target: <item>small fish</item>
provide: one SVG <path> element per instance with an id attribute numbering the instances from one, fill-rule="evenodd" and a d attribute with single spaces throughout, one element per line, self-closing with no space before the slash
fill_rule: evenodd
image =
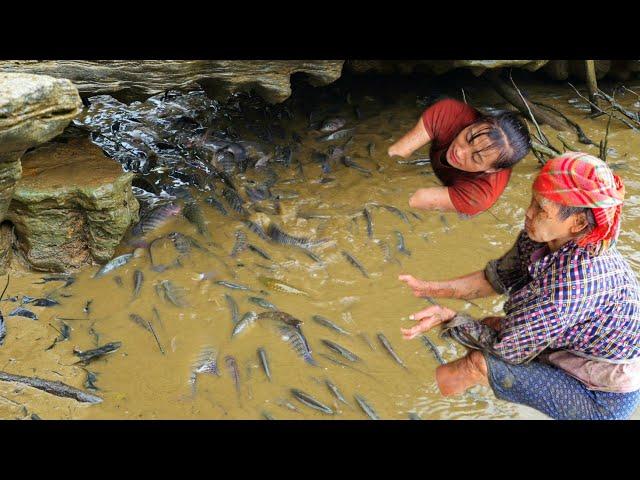
<path id="1" fill-rule="evenodd" d="M 347 129 L 339 130 L 327 135 L 320 137 L 317 141 L 326 142 L 334 141 L 338 140 L 342 140 L 352 136 L 355 131 L 355 128 L 349 128 Z"/>
<path id="2" fill-rule="evenodd" d="M 323 413 L 332 415 L 334 414 L 333 410 L 329 407 L 325 405 L 310 395 L 300 390 L 296 389 L 291 389 L 290 391 L 293 396 L 302 403 L 316 410 L 323 412 Z"/>
<path id="3" fill-rule="evenodd" d="M 82 351 L 74 349 L 73 353 L 80 358 L 79 362 L 81 362 L 86 365 L 93 360 L 114 352 L 122 346 L 122 342 L 111 342 L 97 348 L 89 350 Z"/>
<path id="4" fill-rule="evenodd" d="M 347 405 L 349 405 L 349 404 L 344 397 L 336 385 L 332 383 L 329 379 L 326 379 L 325 382 L 331 393 L 340 401 Z"/>
<path id="5" fill-rule="evenodd" d="M 371 342 L 369 338 L 365 332 L 362 332 L 357 336 L 362 339 L 364 343 L 366 343 L 369 348 L 373 351 L 376 351 L 376 349 L 374 345 Z"/>
<path id="6" fill-rule="evenodd" d="M 270 369 L 266 352 L 264 348 L 260 347 L 257 351 L 258 357 L 265 374 L 269 380 L 270 381 L 272 380 L 271 375 Z"/>
<path id="7" fill-rule="evenodd" d="M 160 227 L 169 221 L 173 217 L 177 215 L 181 212 L 181 207 L 176 204 L 171 203 L 159 206 L 150 211 L 132 228 L 131 233 L 133 237 L 142 236 Z"/>
<path id="8" fill-rule="evenodd" d="M 41 280 L 43 281 L 37 282 L 32 282 L 35 284 L 42 284 L 47 283 L 51 281 L 64 281 L 66 282 L 63 288 L 68 286 L 74 283 L 75 279 L 74 277 L 66 275 L 52 275 L 54 276 L 42 277 Z"/>
<path id="9" fill-rule="evenodd" d="M 250 220 L 245 220 L 243 223 L 254 233 L 264 240 L 269 240 L 270 238 L 269 237 L 261 226 L 254 222 Z"/>
<path id="10" fill-rule="evenodd" d="M 391 205 L 379 205 L 375 204 L 375 206 L 381 207 L 386 209 L 388 211 L 396 215 L 400 218 L 406 223 L 410 225 L 409 219 L 403 211 L 396 207 Z"/>
<path id="11" fill-rule="evenodd" d="M 27 309 L 20 307 L 18 307 L 12 311 L 7 315 L 10 316 L 19 316 L 28 318 L 34 320 L 38 320 L 38 318 L 36 314 Z"/>
<path id="12" fill-rule="evenodd" d="M 267 420 L 277 420 L 268 412 L 263 410 L 261 413 L 263 417 Z"/>
<path id="13" fill-rule="evenodd" d="M 394 231 L 395 234 L 397 238 L 397 249 L 399 252 L 404 254 L 408 256 L 411 256 L 411 251 L 406 248 L 405 241 L 403 236 L 401 232 L 397 231 Z"/>
<path id="14" fill-rule="evenodd" d="M 365 414 L 373 420 L 379 420 L 379 417 L 375 411 L 367 402 L 361 395 L 355 394 L 354 397 L 356 401 Z"/>
<path id="15" fill-rule="evenodd" d="M 226 294 L 225 293 L 225 298 L 229 307 L 231 314 L 231 319 L 234 326 L 238 323 L 238 306 L 235 300 L 230 295 Z"/>
<path id="16" fill-rule="evenodd" d="M 408 414 L 408 418 L 411 420 L 422 420 L 422 419 L 417 413 L 413 412 L 409 412 Z"/>
<path id="17" fill-rule="evenodd" d="M 431 162 L 430 158 L 425 158 L 421 159 L 407 161 L 403 160 L 397 160 L 398 165 L 399 164 L 408 165 L 421 166 L 426 165 L 431 163 Z"/>
<path id="18" fill-rule="evenodd" d="M 372 143 L 369 143 L 367 147 L 368 153 L 370 158 L 373 158 L 375 151 L 375 143 L 371 142 Z"/>
<path id="19" fill-rule="evenodd" d="M 197 375 L 202 373 L 219 376 L 220 374 L 217 361 L 218 353 L 217 349 L 211 346 L 204 346 L 201 350 L 192 366 L 189 382 L 191 386 L 193 396 L 196 392 Z"/>
<path id="20" fill-rule="evenodd" d="M 233 379 L 234 383 L 238 395 L 239 397 L 241 393 L 240 386 L 240 379 L 238 367 L 236 359 L 232 356 L 225 356 L 225 363 Z"/>
<path id="21" fill-rule="evenodd" d="M 251 311 L 244 314 L 242 318 L 236 323 L 232 331 L 232 337 L 233 337 L 245 330 L 249 326 L 255 323 L 258 317 L 258 315 L 254 312 Z"/>
<path id="22" fill-rule="evenodd" d="M 318 355 L 328 360 L 337 365 L 349 368 L 353 370 L 363 374 L 373 379 L 376 379 L 372 375 L 353 366 L 343 362 L 327 354 L 321 352 Z"/>
<path id="23" fill-rule="evenodd" d="M 249 297 L 248 300 L 253 303 L 265 309 L 278 310 L 278 309 L 275 305 L 260 297 Z"/>
<path id="24" fill-rule="evenodd" d="M 297 407 L 287 400 L 285 399 L 277 399 L 276 402 L 277 405 L 297 413 L 302 413 Z"/>
<path id="25" fill-rule="evenodd" d="M 238 229 L 235 233 L 235 237 L 236 239 L 230 255 L 234 259 L 238 254 L 247 248 L 247 238 L 245 233 Z"/>
<path id="26" fill-rule="evenodd" d="M 312 260 L 317 263 L 323 264 L 321 263 L 323 263 L 321 258 L 317 255 L 309 250 L 302 247 L 298 247 L 301 252 L 303 253 Z"/>
<path id="27" fill-rule="evenodd" d="M 342 255 L 346 258 L 348 262 L 360 271 L 364 277 L 369 278 L 369 276 L 367 272 L 360 262 L 353 256 L 347 252 L 343 250 L 342 251 Z"/>
<path id="28" fill-rule="evenodd" d="M 326 318 L 319 315 L 313 315 L 312 318 L 315 322 L 323 326 L 331 329 L 335 331 L 340 334 L 350 335 L 352 334 L 341 327 L 332 322 Z"/>
<path id="29" fill-rule="evenodd" d="M 91 305 L 93 302 L 93 300 L 88 300 L 85 304 L 83 308 L 83 310 L 86 315 L 89 315 L 91 311 Z"/>
<path id="30" fill-rule="evenodd" d="M 366 175 L 367 176 L 371 176 L 372 172 L 368 169 L 361 166 L 354 161 L 349 157 L 348 156 L 344 156 L 341 160 L 342 162 L 346 167 L 354 169 Z"/>
<path id="31" fill-rule="evenodd" d="M 304 291 L 287 284 L 276 279 L 262 276 L 259 276 L 258 279 L 264 286 L 272 290 L 284 293 L 288 293 L 298 295 L 309 296 L 309 294 Z"/>
<path id="32" fill-rule="evenodd" d="M 425 346 L 431 351 L 438 362 L 442 365 L 446 363 L 439 352 L 435 344 L 425 335 L 421 335 L 421 338 Z"/>
<path id="33" fill-rule="evenodd" d="M 139 294 L 144 278 L 142 271 L 138 270 L 134 270 L 134 284 L 133 297 L 136 298 Z"/>
<path id="34" fill-rule="evenodd" d="M 38 298 L 27 303 L 29 303 L 35 306 L 42 307 L 49 307 L 57 305 L 61 304 L 60 303 L 54 300 L 47 298 Z"/>
<path id="35" fill-rule="evenodd" d="M 222 215 L 227 216 L 228 216 L 228 212 L 227 211 L 221 202 L 213 196 L 212 196 L 205 198 L 205 202 L 210 205 L 217 209 Z"/>
<path id="36" fill-rule="evenodd" d="M 268 319 L 288 325 L 297 328 L 299 328 L 303 323 L 302 321 L 285 312 L 281 311 L 266 311 L 268 312 L 263 312 L 258 315 L 258 320 Z"/>
<path id="37" fill-rule="evenodd" d="M 86 370 L 86 372 L 87 376 L 83 386 L 89 390 L 99 391 L 99 388 L 94 384 L 97 380 L 97 375 L 93 372 Z"/>
<path id="38" fill-rule="evenodd" d="M 309 248 L 320 245 L 327 242 L 327 240 L 313 241 L 303 237 L 296 237 L 286 233 L 273 223 L 270 223 L 267 229 L 267 234 L 272 241 L 284 245 L 292 245 L 305 248 Z"/>
<path id="39" fill-rule="evenodd" d="M 378 239 L 374 239 L 373 241 L 379 246 L 382 251 L 384 255 L 384 261 L 387 262 L 393 261 L 395 263 L 400 264 L 399 260 L 392 255 L 391 249 L 389 245 L 384 240 Z"/>
<path id="40" fill-rule="evenodd" d="M 343 118 L 336 117 L 338 118 L 331 118 L 324 120 L 320 128 L 320 131 L 326 133 L 331 133 L 335 132 L 339 130 L 346 125 L 346 120 Z"/>
<path id="41" fill-rule="evenodd" d="M 3 316 L 0 311 L 0 345 L 1 347 L 4 343 L 6 336 L 6 323 Z"/>
<path id="42" fill-rule="evenodd" d="M 322 339 L 321 342 L 330 349 L 343 357 L 348 360 L 354 362 L 361 360 L 359 357 L 352 352 L 334 342 L 330 341 L 331 340 Z"/>
<path id="43" fill-rule="evenodd" d="M 124 254 L 114 258 L 97 271 L 93 278 L 100 278 L 110 272 L 126 264 L 133 258 L 134 254 Z"/>
<path id="44" fill-rule="evenodd" d="M 450 229 L 450 227 L 444 215 L 441 214 L 440 217 L 441 222 L 442 222 L 445 227 L 446 231 L 449 231 Z"/>
<path id="45" fill-rule="evenodd" d="M 209 237 L 210 233 L 206 224 L 202 210 L 196 201 L 191 201 L 186 204 L 183 209 L 183 216 L 191 223 L 196 226 L 198 233 L 205 237 Z"/>
<path id="46" fill-rule="evenodd" d="M 363 215 L 366 221 L 367 231 L 368 236 L 369 238 L 373 238 L 373 224 L 371 215 L 366 206 L 363 210 Z"/>
<path id="47" fill-rule="evenodd" d="M 181 292 L 171 281 L 167 280 L 163 280 L 158 284 L 156 286 L 156 292 L 159 296 L 163 297 L 168 301 L 174 305 L 178 307 L 186 307 L 188 304 L 184 300 L 182 296 Z"/>
<path id="48" fill-rule="evenodd" d="M 223 286 L 227 288 L 239 290 L 251 290 L 250 287 L 243 285 L 223 280 L 220 280 L 215 282 L 217 284 Z"/>
<path id="49" fill-rule="evenodd" d="M 383 346 L 395 361 L 404 368 L 407 369 L 407 368 L 403 361 L 399 357 L 395 351 L 392 347 L 389 341 L 383 333 L 378 333 L 377 336 L 378 339 Z"/>
<path id="50" fill-rule="evenodd" d="M 254 252 L 263 258 L 267 260 L 272 260 L 271 256 L 265 252 L 265 251 L 254 245 L 248 243 L 248 247 L 250 251 Z"/>
<path id="51" fill-rule="evenodd" d="M 223 196 L 231 208 L 235 211 L 245 216 L 249 216 L 249 212 L 244 208 L 244 202 L 236 191 L 225 187 L 222 192 Z"/>
<path id="52" fill-rule="evenodd" d="M 279 331 L 283 339 L 289 343 L 296 353 L 300 356 L 309 364 L 315 366 L 317 365 L 312 356 L 312 353 L 308 342 L 302 333 L 299 327 L 293 327 L 289 325 L 283 324 L 279 326 Z"/>

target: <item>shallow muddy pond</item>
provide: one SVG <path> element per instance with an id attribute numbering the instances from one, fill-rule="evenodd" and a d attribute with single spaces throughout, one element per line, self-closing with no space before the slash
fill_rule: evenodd
<path id="1" fill-rule="evenodd" d="M 506 192 L 491 210 L 468 220 L 451 213 L 411 211 L 407 200 L 417 188 L 440 184 L 428 164 L 410 163 L 428 157 L 428 146 L 403 164 L 386 156 L 387 148 L 415 124 L 429 95 L 436 93 L 462 99 L 460 83 L 440 81 L 437 85 L 420 84 L 413 89 L 366 82 L 345 88 L 325 102 L 316 98 L 319 119 L 341 117 L 354 132 L 345 149 L 357 168 L 336 161 L 325 167 L 314 159 L 314 152 L 326 153 L 331 145 L 343 146 L 347 139 L 324 143 L 304 112 L 307 96 L 317 95 L 313 89 L 299 90 L 286 102 L 294 116 L 277 121 L 288 140 L 294 131 L 300 138 L 293 149 L 291 165 L 268 163 L 277 178 L 271 189 L 280 199 L 276 209 L 269 200 L 250 202 L 244 188 L 258 186 L 273 176 L 264 169 L 252 168 L 230 175 L 245 203 L 248 217 L 233 211 L 218 190 L 188 188 L 204 219 L 205 234 L 180 214 L 145 236 L 146 242 L 177 231 L 196 240 L 181 255 L 170 237 L 161 238 L 134 258 L 120 268 L 94 279 L 98 266 L 82 270 L 68 287 L 63 280 L 36 284 L 49 275 L 14 271 L 1 305 L 7 322 L 7 337 L 0 351 L 0 370 L 61 381 L 102 396 L 103 403 L 88 405 L 0 382 L 0 414 L 1 418 L 85 419 L 366 419 L 354 395 L 364 398 L 381 419 L 408 419 L 411 413 L 426 419 L 541 419 L 545 416 L 528 408 L 497 400 L 488 388 L 478 387 L 457 398 L 440 397 L 433 377 L 438 361 L 422 340 L 403 341 L 399 328 L 413 323 L 407 317 L 428 305 L 427 300 L 415 298 L 397 278 L 403 272 L 425 279 L 444 279 L 477 270 L 509 248 L 522 226 L 532 182 L 540 165 L 531 154 L 515 168 Z M 640 269 L 640 176 L 637 171 L 640 135 L 613 121 L 609 138 L 609 162 L 626 183 L 627 195 L 619 247 L 636 269 Z M 521 82 L 531 99 L 550 104 L 581 125 L 588 136 L 597 144 L 604 135 L 606 118 L 588 119 L 588 110 L 567 85 L 536 82 Z M 233 337 L 232 305 L 237 303 L 238 319 L 248 312 L 269 312 L 268 305 L 251 297 L 259 297 L 303 322 L 301 326 L 307 345 L 268 315 L 261 315 Z M 271 223 L 290 235 L 317 241 L 306 250 L 264 239 L 247 227 L 246 219 L 266 227 Z M 501 313 L 503 296 L 472 301 L 444 300 L 440 303 L 478 317 Z M 503 100 L 477 81 L 463 84 L 467 101 L 479 109 L 505 108 Z M 49 307 L 24 306 L 37 314 L 37 320 L 8 315 L 25 296 L 54 299 L 61 304 Z M 435 330 L 426 334 L 446 362 L 463 356 L 466 349 L 443 338 Z M 119 349 L 83 366 L 73 350 L 85 351 L 112 342 L 123 342 Z M 316 410 L 294 398 L 291 389 L 304 391 L 332 410 L 332 415 Z M 568 143 L 597 156 L 598 147 L 581 145 L 570 131 L 561 134 Z M 203 350 L 217 358 L 218 375 L 205 371 Z M 407 368 L 396 363 L 379 341 L 381 332 Z M 635 111 L 638 99 L 628 92 L 615 98 Z M 352 362 L 331 349 L 333 341 L 359 358 Z M 339 333 L 313 319 L 322 315 L 348 333 Z M 214 193 L 226 209 L 226 216 L 207 199 Z M 271 379 L 264 373 L 258 349 L 265 351 Z M 554 145 L 563 148 L 555 131 L 542 127 Z M 232 117 L 228 120 L 241 137 L 245 125 Z M 116 255 L 133 252 L 133 247 L 124 240 Z M 143 275 L 138 295 L 134 295 L 135 271 Z M 327 384 L 327 380 L 338 388 L 346 402 L 339 401 Z M 170 167 L 154 166 L 150 174 L 159 176 Z M 308 347 L 315 366 L 299 355 Z M 235 358 L 237 378 L 231 373 L 229 357 Z M 357 259 L 364 271 L 355 267 L 344 252 Z M 249 288 L 235 289 L 218 282 L 229 282 Z M 405 242 L 405 252 L 398 249 L 400 235 Z M 61 331 L 68 328 L 69 338 L 63 341 Z M 364 208 L 372 221 L 369 233 Z M 99 121 L 114 124 L 108 114 Z M 238 237 L 248 245 L 235 247 Z M 638 92 L 640 85 L 626 84 Z"/>

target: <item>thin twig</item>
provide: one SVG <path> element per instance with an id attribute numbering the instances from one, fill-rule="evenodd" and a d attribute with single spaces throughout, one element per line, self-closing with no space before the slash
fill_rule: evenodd
<path id="1" fill-rule="evenodd" d="M 615 101 L 614 97 L 609 96 L 604 92 L 598 88 L 598 94 L 607 100 L 615 110 L 619 112 L 634 122 L 638 123 L 640 125 L 636 114 L 625 109 L 617 103 Z"/>
<path id="2" fill-rule="evenodd" d="M 596 145 L 592 140 L 588 138 L 582 129 L 578 124 L 567 117 L 560 111 L 554 107 L 545 104 L 541 102 L 531 102 L 540 107 L 546 108 L 554 112 L 559 115 L 569 124 L 576 129 L 576 130 L 580 143 L 587 144 Z"/>
<path id="3" fill-rule="evenodd" d="M 509 77 L 515 89 L 522 100 L 536 128 L 539 135 L 538 139 L 540 143 L 549 144 L 548 140 L 541 130 L 530 108 L 528 103 L 525 99 L 520 90 L 517 86 L 512 77 L 512 73 L 511 68 L 509 72 Z"/>
<path id="4" fill-rule="evenodd" d="M 591 105 L 596 106 L 597 110 L 602 114 L 610 116 L 613 116 L 613 114 L 604 111 L 598 106 L 593 103 L 587 98 L 582 95 L 570 82 L 567 82 L 570 87 L 574 90 L 579 97 L 586 101 Z M 613 117 L 635 131 L 638 131 L 633 125 L 627 122 L 624 118 Z"/>

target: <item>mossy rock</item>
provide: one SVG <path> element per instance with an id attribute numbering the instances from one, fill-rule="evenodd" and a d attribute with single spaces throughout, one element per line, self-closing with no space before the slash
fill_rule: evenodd
<path id="1" fill-rule="evenodd" d="M 86 139 L 72 138 L 66 143 L 48 143 L 24 155 L 22 162 L 23 175 L 16 186 L 7 217 L 14 224 L 18 250 L 30 268 L 41 271 L 60 272 L 75 270 L 89 264 L 106 262 L 110 259 L 128 227 L 138 220 L 139 205 L 132 191 L 131 184 L 134 174 L 123 172 L 120 164 L 106 157 L 99 148 Z"/>

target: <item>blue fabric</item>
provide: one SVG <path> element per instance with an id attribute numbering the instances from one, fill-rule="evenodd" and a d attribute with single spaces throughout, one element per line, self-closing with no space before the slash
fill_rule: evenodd
<path id="1" fill-rule="evenodd" d="M 514 403 L 522 404 L 535 409 L 554 419 L 565 420 L 619 420 L 628 419 L 634 412 L 640 403 L 640 390 L 629 393 L 615 393 L 589 390 L 583 383 L 556 367 L 535 360 L 527 364 L 514 365 L 505 362 L 493 355 L 484 353 L 488 369 L 489 383 L 497 398 Z"/>

